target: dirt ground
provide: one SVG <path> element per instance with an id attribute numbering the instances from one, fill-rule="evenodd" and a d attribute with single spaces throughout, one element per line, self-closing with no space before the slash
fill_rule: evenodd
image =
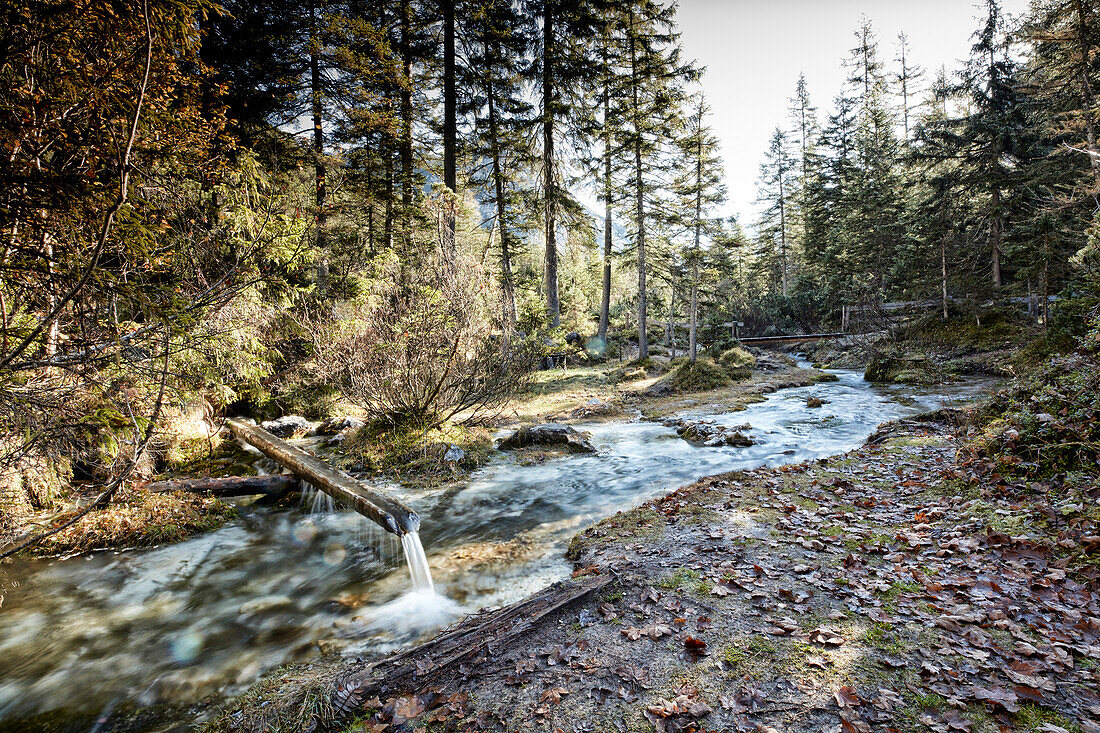
<path id="1" fill-rule="evenodd" d="M 954 437 L 947 424 L 907 421 L 877 435 L 861 449 L 828 460 L 710 477 L 593 526 L 577 537 L 569 549 L 576 568 L 573 585 L 609 578 L 601 589 L 523 626 L 504 643 L 483 644 L 461 660 L 414 653 L 401 662 L 414 667 L 404 683 L 365 700 L 357 691 L 373 667 L 320 662 L 264 680 L 211 726 L 212 730 L 481 731 L 542 731 L 562 733 L 597 731 L 975 731 L 1100 731 L 1100 609 L 1097 592 L 1097 538 L 1074 539 L 1038 528 L 1027 509 L 996 498 L 955 464 Z"/>
<path id="2" fill-rule="evenodd" d="M 741 410 L 751 403 L 763 401 L 765 395 L 784 388 L 806 386 L 823 381 L 835 380 L 835 376 L 816 369 L 805 369 L 780 361 L 773 361 L 769 370 L 755 369 L 750 377 L 718 389 L 684 393 L 664 393 L 654 387 L 664 378 L 663 374 L 653 373 L 643 379 L 621 381 L 616 375 L 621 366 L 605 365 L 548 370 L 537 373 L 530 392 L 519 399 L 502 414 L 505 424 L 512 425 L 536 422 L 552 422 L 571 423 L 607 419 L 621 419 L 625 416 L 640 415 L 652 420 L 698 408 L 705 408 L 712 412 Z"/>

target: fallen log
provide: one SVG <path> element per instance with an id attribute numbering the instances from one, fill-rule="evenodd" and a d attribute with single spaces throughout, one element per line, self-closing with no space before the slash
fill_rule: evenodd
<path id="1" fill-rule="evenodd" d="M 233 435 L 251 445 L 317 489 L 375 522 L 391 533 L 401 535 L 419 530 L 420 521 L 418 515 L 396 499 L 379 490 L 367 488 L 350 476 L 330 466 L 323 461 L 280 439 L 258 426 L 237 418 L 229 418 L 227 423 Z"/>
<path id="2" fill-rule="evenodd" d="M 612 576 L 602 575 L 575 581 L 559 582 L 519 603 L 491 612 L 469 617 L 448 631 L 423 644 L 380 660 L 361 671 L 353 673 L 338 681 L 332 694 L 331 707 L 337 720 L 322 720 L 314 718 L 305 730 L 331 730 L 345 718 L 353 718 L 365 702 L 377 696 L 387 697 L 399 694 L 412 694 L 431 685 L 445 675 L 458 670 L 459 666 L 494 650 L 505 649 L 510 641 L 532 628 L 545 617 L 602 589 L 612 582 Z"/>
<path id="3" fill-rule="evenodd" d="M 241 496 L 261 494 L 272 497 L 281 497 L 299 489 L 301 481 L 298 477 L 289 475 L 271 475 L 267 476 L 239 476 L 215 478 L 198 478 L 169 480 L 151 483 L 144 486 L 147 490 L 157 493 L 180 491 L 209 494 L 215 496 Z"/>

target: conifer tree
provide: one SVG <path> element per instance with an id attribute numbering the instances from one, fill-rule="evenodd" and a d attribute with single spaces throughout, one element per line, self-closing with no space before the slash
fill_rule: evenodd
<path id="1" fill-rule="evenodd" d="M 791 180 L 796 163 L 791 154 L 786 133 L 780 128 L 776 128 L 770 140 L 768 149 L 761 167 L 757 203 L 763 206 L 759 227 L 761 248 L 758 254 L 760 263 L 771 282 L 778 282 L 780 295 L 788 296 L 790 286 L 791 262 L 790 242 L 788 238 L 788 218 L 791 190 Z"/>
<path id="2" fill-rule="evenodd" d="M 684 256 L 689 285 L 688 305 L 689 325 L 689 359 L 693 364 L 697 358 L 699 293 L 703 280 L 704 260 L 703 237 L 716 238 L 720 225 L 715 210 L 725 199 L 724 172 L 718 152 L 718 139 L 706 123 L 711 111 L 702 93 L 697 93 L 691 103 L 692 113 L 687 119 L 683 133 L 678 140 L 681 166 L 673 187 L 680 199 L 680 223 L 687 231 L 691 243 Z"/>
<path id="3" fill-rule="evenodd" d="M 625 147 L 632 159 L 633 177 L 631 195 L 638 279 L 638 298 L 637 315 L 639 359 L 648 357 L 647 322 L 647 261 L 646 246 L 647 224 L 647 198 L 650 193 L 652 176 L 660 165 L 658 153 L 676 121 L 682 93 L 682 84 L 694 78 L 697 73 L 689 64 L 683 62 L 674 23 L 675 5 L 663 6 L 651 0 L 644 1 L 627 7 L 624 31 L 624 72 L 627 95 L 624 99 L 629 105 L 624 134 Z"/>

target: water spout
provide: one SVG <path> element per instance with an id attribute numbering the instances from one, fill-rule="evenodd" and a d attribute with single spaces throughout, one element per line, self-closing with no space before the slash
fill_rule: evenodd
<path id="1" fill-rule="evenodd" d="M 434 592 L 434 587 L 424 549 L 417 531 L 413 529 L 401 535 L 402 546 L 412 581 L 414 591 L 423 591 Z"/>

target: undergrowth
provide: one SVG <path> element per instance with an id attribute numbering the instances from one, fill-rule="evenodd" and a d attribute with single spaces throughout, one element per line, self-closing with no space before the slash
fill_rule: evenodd
<path id="1" fill-rule="evenodd" d="M 181 541 L 195 535 L 215 530 L 238 515 L 234 507 L 216 498 L 182 492 L 156 493 L 141 489 L 131 489 L 117 497 L 108 508 L 93 511 L 74 525 L 31 546 L 26 552 L 39 556 L 48 556 L 84 553 L 103 548 L 119 549 L 157 545 Z M 73 516 L 74 512 L 59 515 L 54 521 L 54 526 L 62 524 Z"/>
<path id="2" fill-rule="evenodd" d="M 425 431 L 414 430 L 404 431 L 371 424 L 357 432 L 345 442 L 346 465 L 351 469 L 392 477 L 408 485 L 437 485 L 456 478 L 479 467 L 488 461 L 493 446 L 491 433 L 487 429 L 447 423 L 440 427 Z M 462 457 L 457 460 L 446 460 L 448 450 L 456 447 L 462 451 Z"/>

